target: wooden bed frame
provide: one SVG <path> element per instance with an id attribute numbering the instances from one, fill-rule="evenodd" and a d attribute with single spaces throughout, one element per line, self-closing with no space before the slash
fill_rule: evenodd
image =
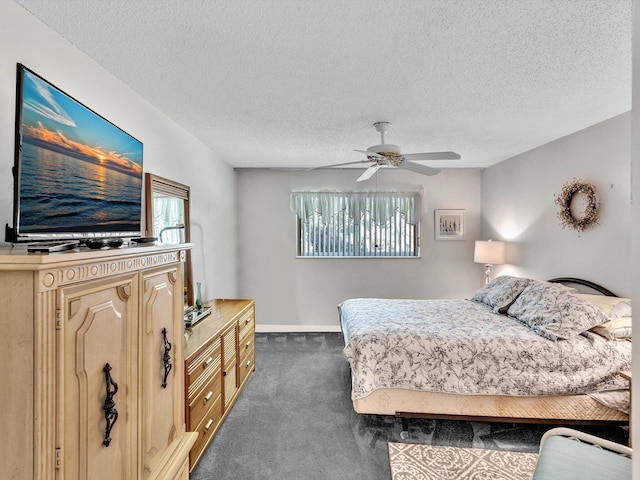
<path id="1" fill-rule="evenodd" d="M 567 395 L 524 397 L 492 395 L 465 395 L 386 388 L 376 390 L 366 397 L 352 401 L 355 411 L 362 414 L 392 415 L 402 419 L 403 430 L 407 431 L 407 418 L 424 418 L 517 423 L 562 424 L 569 425 L 628 424 L 628 414 L 608 407 L 586 395 Z M 568 285 L 578 285 L 607 296 L 617 296 L 611 291 L 591 281 L 572 277 L 559 277 L 548 281 Z"/>

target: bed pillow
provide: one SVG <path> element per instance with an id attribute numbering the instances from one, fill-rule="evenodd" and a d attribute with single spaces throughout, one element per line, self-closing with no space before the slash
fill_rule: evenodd
<path id="1" fill-rule="evenodd" d="M 610 340 L 626 340 L 632 338 L 632 317 L 620 317 L 608 321 L 591 329 L 594 332 Z"/>
<path id="2" fill-rule="evenodd" d="M 631 299 L 627 298 L 590 294 L 576 294 L 577 297 L 583 298 L 594 304 L 597 307 L 604 313 L 607 318 L 611 320 L 623 317 L 632 317 Z"/>
<path id="3" fill-rule="evenodd" d="M 551 340 L 567 339 L 604 323 L 608 320 L 602 311 L 590 302 L 571 293 L 567 289 L 560 285 L 547 282 L 532 281 L 519 296 L 506 313 L 517 319 L 528 326 L 536 333 Z"/>
<path id="4" fill-rule="evenodd" d="M 510 306 L 522 292 L 531 281 L 530 279 L 516 277 L 506 275 L 497 277 L 475 292 L 470 300 L 485 304 L 491 307 L 495 313 L 505 313 Z"/>

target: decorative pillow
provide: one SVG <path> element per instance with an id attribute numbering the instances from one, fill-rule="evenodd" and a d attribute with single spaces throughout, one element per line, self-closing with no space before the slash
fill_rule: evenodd
<path id="1" fill-rule="evenodd" d="M 483 303 L 493 308 L 494 313 L 505 313 L 510 306 L 532 280 L 528 279 L 505 275 L 497 277 L 475 292 L 471 299 L 476 302 Z"/>
<path id="2" fill-rule="evenodd" d="M 632 338 L 632 317 L 619 317 L 592 328 L 591 330 L 610 340 L 624 340 Z"/>
<path id="3" fill-rule="evenodd" d="M 583 298 L 592 303 L 601 310 L 609 320 L 624 317 L 632 317 L 631 299 L 627 298 L 615 297 L 591 294 L 576 294 L 577 297 Z"/>
<path id="4" fill-rule="evenodd" d="M 588 301 L 572 294 L 560 285 L 547 282 L 532 281 L 509 308 L 507 313 L 527 325 L 536 333 L 551 340 L 566 339 L 586 331 L 607 321 L 606 316 L 594 305 Z"/>

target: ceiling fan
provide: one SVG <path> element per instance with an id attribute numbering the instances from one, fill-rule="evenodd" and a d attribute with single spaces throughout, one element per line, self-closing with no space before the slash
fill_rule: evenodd
<path id="1" fill-rule="evenodd" d="M 381 138 L 381 144 L 371 146 L 364 150 L 354 150 L 366 154 L 367 159 L 356 162 L 350 162 L 325 166 L 330 167 L 342 166 L 361 163 L 373 163 L 356 181 L 363 181 L 370 178 L 382 167 L 386 167 L 390 166 L 408 170 L 421 174 L 430 176 L 438 174 L 441 170 L 413 162 L 419 160 L 455 160 L 461 158 L 459 154 L 450 151 L 444 152 L 432 152 L 401 154 L 399 146 L 385 143 L 384 136 L 388 131 L 391 124 L 390 122 L 376 122 L 373 125 L 380 134 Z"/>

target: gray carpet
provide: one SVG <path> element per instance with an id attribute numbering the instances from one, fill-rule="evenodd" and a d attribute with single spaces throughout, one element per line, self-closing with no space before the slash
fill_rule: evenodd
<path id="1" fill-rule="evenodd" d="M 256 370 L 224 423 L 191 475 L 191 480 L 290 480 L 348 480 L 352 479 L 387 480 L 391 479 L 387 446 L 388 441 L 398 442 L 500 449 L 536 453 L 542 434 L 553 426 L 414 419 L 409 420 L 409 439 L 401 438 L 402 424 L 393 417 L 355 414 L 350 399 L 350 375 L 348 365 L 342 354 L 343 339 L 340 333 L 291 334 L 256 334 Z M 626 430 L 615 427 L 576 427 L 582 430 L 622 443 L 627 441 Z"/>

